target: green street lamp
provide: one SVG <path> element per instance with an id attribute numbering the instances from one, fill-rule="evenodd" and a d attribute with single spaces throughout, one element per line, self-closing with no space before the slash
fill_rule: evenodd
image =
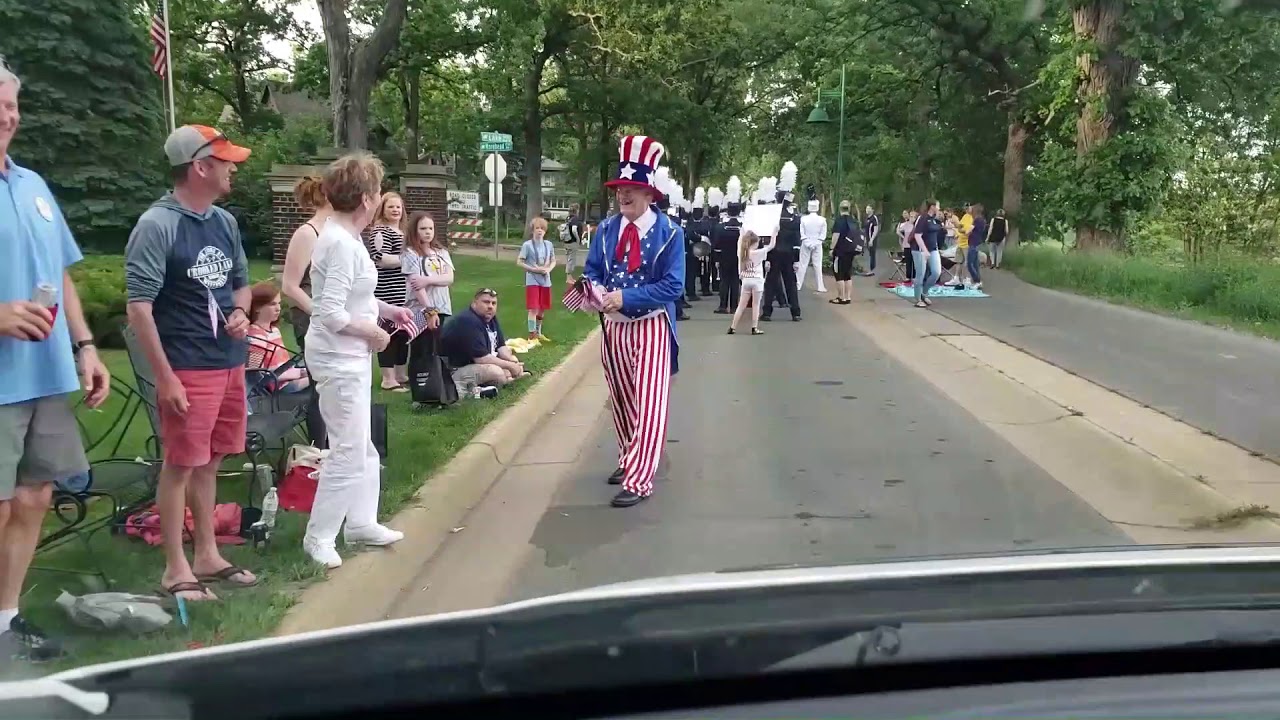
<path id="1" fill-rule="evenodd" d="M 842 191 L 843 149 L 845 106 L 845 65 L 842 63 L 840 78 L 840 91 L 819 90 L 817 103 L 808 116 L 807 123 L 812 124 L 828 124 L 832 121 L 823 104 L 823 100 L 839 100 L 839 120 L 837 158 L 837 187 L 836 191 L 837 203 Z"/>

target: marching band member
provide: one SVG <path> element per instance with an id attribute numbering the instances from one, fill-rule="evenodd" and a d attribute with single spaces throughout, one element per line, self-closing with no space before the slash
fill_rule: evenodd
<path id="1" fill-rule="evenodd" d="M 703 209 L 705 201 L 705 189 L 697 186 L 694 193 L 689 219 L 684 228 L 685 233 L 686 261 L 685 295 L 688 301 L 695 301 L 699 299 L 697 292 L 697 282 L 699 274 L 699 261 L 693 250 L 694 245 L 700 238 L 703 221 Z"/>
<path id="2" fill-rule="evenodd" d="M 718 315 L 732 313 L 738 304 L 740 289 L 738 246 L 738 239 L 742 231 L 742 222 L 739 216 L 742 210 L 741 182 L 737 175 L 731 176 L 727 184 L 725 197 L 727 218 L 718 225 L 715 231 L 713 244 L 719 259 L 720 278 Z"/>
<path id="3" fill-rule="evenodd" d="M 713 296 L 719 290 L 719 269 L 718 265 L 719 257 L 715 250 L 714 241 L 715 231 L 720 222 L 720 216 L 724 195 L 720 188 L 712 186 L 707 192 L 708 215 L 703 239 L 711 245 L 712 252 L 703 258 L 700 276 L 703 297 Z"/>
<path id="4" fill-rule="evenodd" d="M 822 293 L 826 292 L 823 270 L 822 255 L 823 245 L 827 237 L 827 219 L 818 213 L 820 205 L 815 189 L 809 185 L 808 213 L 801 219 L 800 228 L 801 244 L 799 265 L 797 275 L 797 290 L 802 289 L 809 266 L 813 267 L 816 277 L 817 292 Z"/>
<path id="5" fill-rule="evenodd" d="M 678 369 L 678 348 L 674 318 L 685 277 L 684 237 L 679 225 L 651 207 L 661 194 L 651 183 L 665 149 L 658 141 L 641 135 L 621 138 L 618 177 L 604 184 L 615 191 L 619 213 L 603 220 L 592 240 L 583 274 L 603 294 L 602 333 L 602 361 L 609 392 L 619 452 L 618 466 L 607 482 L 622 486 L 610 503 L 615 507 L 632 507 L 653 494 L 653 482 L 665 442 L 670 381 Z"/>
<path id="6" fill-rule="evenodd" d="M 777 242 L 769 257 L 770 267 L 766 278 L 764 303 L 761 316 L 761 321 L 771 321 L 774 300 L 779 298 L 779 285 L 785 294 L 786 305 L 790 310 L 793 321 L 799 321 L 801 317 L 795 270 L 800 242 L 800 215 L 795 211 L 793 190 L 796 181 L 797 167 L 789 160 L 784 166 L 777 184 L 776 198 L 783 204 Z"/>

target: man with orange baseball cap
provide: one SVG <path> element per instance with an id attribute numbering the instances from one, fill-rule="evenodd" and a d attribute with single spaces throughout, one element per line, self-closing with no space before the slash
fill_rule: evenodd
<path id="1" fill-rule="evenodd" d="M 192 601 L 216 599 L 208 584 L 225 588 L 255 585 L 255 575 L 226 561 L 219 552 L 213 530 L 216 475 L 223 457 L 243 453 L 247 420 L 244 369 L 250 297 L 247 262 L 236 219 L 213 202 L 228 195 L 237 164 L 249 158 L 250 150 L 233 144 L 220 131 L 203 125 L 177 127 L 164 144 L 175 186 L 141 215 L 126 245 L 127 313 L 135 344 L 153 374 L 164 456 L 157 496 L 166 559 L 160 586 L 170 595 Z M 192 513 L 194 558 L 189 564 L 182 544 L 188 496 Z"/>

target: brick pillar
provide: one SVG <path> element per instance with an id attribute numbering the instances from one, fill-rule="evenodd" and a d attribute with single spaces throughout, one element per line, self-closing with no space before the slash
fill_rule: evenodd
<path id="1" fill-rule="evenodd" d="M 407 214 L 422 211 L 430 212 L 435 220 L 438 233 L 447 231 L 448 217 L 447 191 L 457 184 L 450 166 L 430 160 L 424 162 L 408 164 L 400 174 L 400 191 L 405 203 Z"/>
<path id="2" fill-rule="evenodd" d="M 311 216 L 312 211 L 299 207 L 294 198 L 293 193 L 294 186 L 299 179 L 309 174 L 319 174 L 325 166 L 293 165 L 274 165 L 268 175 L 271 190 L 272 210 L 272 221 L 273 271 L 278 274 L 282 270 L 288 243 L 294 231 Z"/>

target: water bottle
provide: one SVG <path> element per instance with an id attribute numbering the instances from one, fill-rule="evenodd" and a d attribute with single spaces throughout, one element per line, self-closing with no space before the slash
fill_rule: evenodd
<path id="1" fill-rule="evenodd" d="M 278 495 L 275 487 L 270 487 L 263 499 L 262 506 L 262 514 L 260 522 L 269 532 L 274 526 L 279 505 Z"/>

